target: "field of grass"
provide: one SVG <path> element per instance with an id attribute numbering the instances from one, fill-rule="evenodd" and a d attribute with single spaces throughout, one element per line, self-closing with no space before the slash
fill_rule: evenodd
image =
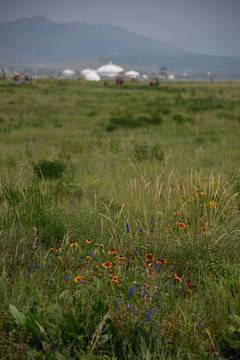
<path id="1" fill-rule="evenodd" d="M 9 80 L 0 82 L 0 251 L 0 359 L 81 359 L 85 360 L 236 359 L 240 359 L 240 242 L 239 238 L 240 226 L 240 90 L 239 83 L 163 83 L 156 87 L 150 87 L 145 83 L 126 83 L 119 87 L 110 82 L 106 85 L 74 81 L 33 80 L 30 84 L 15 84 Z"/>

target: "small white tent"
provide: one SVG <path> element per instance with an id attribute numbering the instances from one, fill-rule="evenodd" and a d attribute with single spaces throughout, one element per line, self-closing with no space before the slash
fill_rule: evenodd
<path id="1" fill-rule="evenodd" d="M 66 69 L 62 71 L 62 74 L 63 76 L 72 77 L 76 75 L 75 73 L 76 72 L 70 69 Z"/>
<path id="2" fill-rule="evenodd" d="M 125 76 L 131 79 L 138 79 L 140 75 L 140 73 L 133 70 L 131 70 L 127 72 L 126 71 Z"/>
<path id="3" fill-rule="evenodd" d="M 145 81 L 146 80 L 148 79 L 148 75 L 147 74 L 143 74 L 142 77 Z"/>
<path id="4" fill-rule="evenodd" d="M 171 73 L 168 77 L 168 80 L 175 80 L 175 76 L 172 74 Z"/>
<path id="5" fill-rule="evenodd" d="M 95 70 L 88 68 L 85 69 L 81 70 L 81 73 L 80 71 L 81 76 L 84 76 L 84 78 L 86 74 Z"/>
<path id="6" fill-rule="evenodd" d="M 100 81 L 101 79 L 101 78 L 98 73 L 94 70 L 90 70 L 92 71 L 88 71 L 84 76 L 85 80 L 88 81 Z"/>
<path id="7" fill-rule="evenodd" d="M 109 77 L 111 78 L 125 74 L 124 73 L 124 69 L 121 67 L 110 62 L 111 63 L 102 66 L 97 69 L 98 74 L 103 77 Z"/>

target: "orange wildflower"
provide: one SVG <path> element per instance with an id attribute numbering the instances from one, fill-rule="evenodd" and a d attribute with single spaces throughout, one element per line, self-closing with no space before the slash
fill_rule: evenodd
<path id="1" fill-rule="evenodd" d="M 109 250 L 108 253 L 111 254 L 116 254 L 116 250 L 117 249 L 113 248 Z"/>
<path id="2" fill-rule="evenodd" d="M 160 264 L 164 263 L 167 263 L 167 260 L 166 259 L 162 259 L 160 258 L 156 260 L 156 263 Z"/>
<path id="3" fill-rule="evenodd" d="M 111 261 L 110 263 L 109 261 L 104 263 L 101 265 L 105 268 L 110 268 L 111 266 Z"/>
<path id="4" fill-rule="evenodd" d="M 127 259 L 123 256 L 117 256 L 118 259 L 122 260 L 126 260 Z"/>
<path id="5" fill-rule="evenodd" d="M 151 255 L 153 254 L 146 254 L 145 258 L 146 256 L 146 260 L 147 259 L 151 261 L 155 260 L 153 259 L 155 258 Z"/>
<path id="6" fill-rule="evenodd" d="M 180 211 L 175 211 L 177 212 L 173 212 L 173 215 L 179 215 Z"/>
<path id="7" fill-rule="evenodd" d="M 83 280 L 83 276 L 77 276 L 74 280 L 76 283 L 81 282 L 79 281 Z"/>
<path id="8" fill-rule="evenodd" d="M 89 244 L 93 242 L 92 241 L 91 239 L 87 239 L 86 242 L 87 243 Z"/>
<path id="9" fill-rule="evenodd" d="M 52 248 L 49 249 L 54 252 L 58 252 L 58 249 Z"/>
<path id="10" fill-rule="evenodd" d="M 114 282 L 118 283 L 119 279 L 118 281 L 118 276 L 114 276 L 112 279 L 112 282 Z"/>
<path id="11" fill-rule="evenodd" d="M 184 227 L 185 229 L 185 224 L 181 222 L 178 224 L 179 227 L 183 229 Z"/>
<path id="12" fill-rule="evenodd" d="M 181 284 L 182 282 L 181 276 L 180 278 L 177 274 L 176 275 L 175 273 L 175 278 L 177 281 L 178 279 Z"/>
<path id="13" fill-rule="evenodd" d="M 148 261 L 144 264 L 149 267 L 153 265 L 152 264 L 150 261 Z"/>
<path id="14" fill-rule="evenodd" d="M 73 243 L 69 245 L 74 248 L 75 247 L 79 244 L 76 243 Z"/>
<path id="15" fill-rule="evenodd" d="M 176 261 L 172 261 L 172 264 L 175 265 L 176 265 Z"/>
<path id="16" fill-rule="evenodd" d="M 86 256 L 86 260 L 91 260 L 91 257 L 90 256 Z"/>

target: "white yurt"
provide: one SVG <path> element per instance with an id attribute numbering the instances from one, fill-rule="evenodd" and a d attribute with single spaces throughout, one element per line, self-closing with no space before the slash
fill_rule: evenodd
<path id="1" fill-rule="evenodd" d="M 168 77 L 168 80 L 174 80 L 175 78 L 176 77 L 172 74 L 171 73 Z"/>
<path id="2" fill-rule="evenodd" d="M 103 77 L 107 77 L 111 78 L 125 74 L 124 73 L 124 69 L 121 67 L 110 62 L 111 63 L 102 66 L 97 69 L 97 73 L 101 76 Z"/>
<path id="3" fill-rule="evenodd" d="M 148 75 L 147 74 L 143 74 L 142 77 L 145 81 L 146 80 L 148 79 Z"/>
<path id="4" fill-rule="evenodd" d="M 81 73 L 80 71 L 81 76 L 84 76 L 84 78 L 86 74 L 95 70 L 88 68 L 85 69 L 81 70 Z"/>
<path id="5" fill-rule="evenodd" d="M 98 73 L 94 70 L 90 70 L 92 71 L 88 71 L 84 76 L 85 80 L 88 81 L 100 81 L 101 79 L 101 78 Z"/>
<path id="6" fill-rule="evenodd" d="M 72 77 L 76 75 L 75 71 L 74 71 L 70 69 L 66 69 L 62 71 L 62 75 L 68 77 Z"/>
<path id="7" fill-rule="evenodd" d="M 132 70 L 128 71 L 125 73 L 125 75 L 126 77 L 132 79 L 139 79 L 140 73 L 136 71 Z"/>

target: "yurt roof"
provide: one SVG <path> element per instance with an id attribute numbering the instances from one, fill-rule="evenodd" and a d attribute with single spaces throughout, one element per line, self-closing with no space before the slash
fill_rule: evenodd
<path id="1" fill-rule="evenodd" d="M 125 74 L 126 76 L 131 77 L 139 77 L 140 75 L 140 73 L 133 70 L 129 70 L 131 71 L 127 71 Z"/>
<path id="2" fill-rule="evenodd" d="M 121 67 L 110 62 L 111 63 L 102 66 L 97 69 L 97 72 L 100 74 L 98 75 L 107 76 L 115 76 L 120 73 L 124 72 L 124 69 Z"/>
<path id="3" fill-rule="evenodd" d="M 94 70 L 90 71 L 89 71 L 84 75 L 85 79 L 85 80 L 90 81 L 100 81 L 101 79 L 101 78 L 98 73 Z"/>
<path id="4" fill-rule="evenodd" d="M 62 71 L 62 74 L 65 75 L 69 75 L 70 76 L 75 75 L 75 71 L 74 71 L 70 69 L 66 69 Z"/>
<path id="5" fill-rule="evenodd" d="M 93 69 L 87 68 L 82 70 L 81 69 L 81 73 L 80 71 L 81 75 L 85 75 L 90 72 L 95 71 Z"/>

